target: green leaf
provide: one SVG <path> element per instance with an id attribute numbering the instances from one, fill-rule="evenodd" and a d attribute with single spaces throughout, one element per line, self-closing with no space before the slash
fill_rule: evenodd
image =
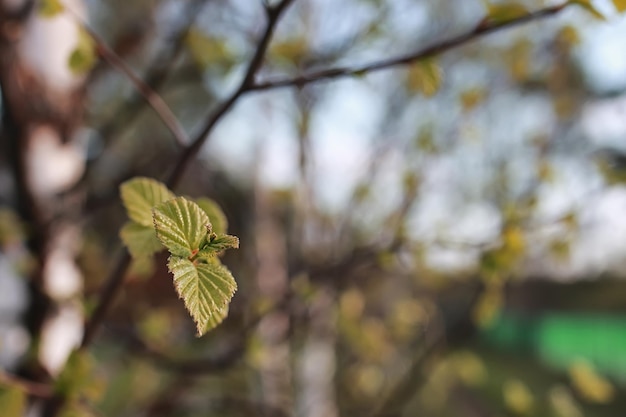
<path id="1" fill-rule="evenodd" d="M 195 62 L 200 68 L 205 69 L 210 67 L 219 69 L 223 72 L 229 71 L 236 61 L 232 51 L 227 42 L 227 38 L 221 38 L 211 37 L 199 30 L 192 28 L 188 33 L 185 39 L 186 46 L 191 56 Z"/>
<path id="2" fill-rule="evenodd" d="M 207 263 L 195 264 L 190 260 L 171 255 L 168 264 L 169 270 L 173 273 L 176 290 L 195 322 L 197 327 L 198 336 L 202 336 L 210 328 L 223 320 L 225 316 L 224 311 L 237 289 L 237 285 L 230 271 L 224 266 L 218 263 Z"/>
<path id="3" fill-rule="evenodd" d="M 207 198 L 200 198 L 195 201 L 200 207 L 208 216 L 212 227 L 213 232 L 217 234 L 226 234 L 228 226 L 228 221 L 224 213 L 218 204 L 214 200 Z"/>
<path id="4" fill-rule="evenodd" d="M 95 411 L 90 409 L 84 404 L 77 400 L 71 403 L 66 404 L 62 412 L 61 413 L 60 417 L 98 417 Z"/>
<path id="5" fill-rule="evenodd" d="M 203 330 L 202 334 L 205 334 L 216 327 L 228 316 L 229 310 L 229 306 L 228 304 L 222 308 L 216 311 L 210 318 Z"/>
<path id="6" fill-rule="evenodd" d="M 613 0 L 613 3 L 618 12 L 623 13 L 625 10 L 626 12 L 626 0 Z"/>
<path id="7" fill-rule="evenodd" d="M 408 72 L 407 79 L 407 87 L 409 91 L 421 93 L 427 97 L 432 97 L 438 92 L 441 86 L 443 78 L 443 72 L 434 59 L 426 59 L 412 65 Z"/>
<path id="8" fill-rule="evenodd" d="M 574 4 L 579 6 L 583 8 L 593 16 L 600 20 L 606 20 L 606 19 L 603 14 L 600 13 L 595 7 L 592 2 L 592 0 L 570 0 L 568 4 Z"/>
<path id="9" fill-rule="evenodd" d="M 149 257 L 163 249 L 163 246 L 157 237 L 153 226 L 146 226 L 133 222 L 127 222 L 120 231 L 120 237 L 128 249 L 132 257 L 135 258 Z"/>
<path id="10" fill-rule="evenodd" d="M 488 9 L 488 14 L 487 19 L 491 22 L 497 23 L 501 23 L 513 20 L 528 14 L 526 7 L 519 3 L 513 2 L 512 3 L 496 4 L 489 4 Z"/>
<path id="11" fill-rule="evenodd" d="M 90 34 L 85 29 L 79 29 L 78 43 L 77 45 L 70 55 L 68 62 L 70 70 L 76 74 L 84 74 L 90 71 L 95 64 L 97 60 L 96 45 Z"/>
<path id="12" fill-rule="evenodd" d="M 47 18 L 51 18 L 64 11 L 64 7 L 60 0 L 40 0 L 39 5 L 39 10 L 38 8 L 39 15 Z"/>
<path id="13" fill-rule="evenodd" d="M 536 402 L 533 394 L 523 382 L 515 379 L 505 381 L 503 388 L 503 394 L 505 406 L 514 414 L 519 415 L 528 415 L 532 412 L 535 402 Z"/>
<path id="14" fill-rule="evenodd" d="M 154 227 L 152 212 L 153 207 L 163 202 L 175 198 L 174 194 L 170 191 L 161 183 L 152 179 L 143 177 L 137 177 L 123 183 L 120 188 L 122 201 L 126 209 L 130 219 L 144 226 Z"/>
<path id="15" fill-rule="evenodd" d="M 196 256 L 201 259 L 205 259 L 210 258 L 223 251 L 228 249 L 235 248 L 239 248 L 239 240 L 236 236 L 228 235 L 220 235 L 210 234 L 208 241 L 200 250 Z"/>
<path id="16" fill-rule="evenodd" d="M 299 37 L 293 37 L 281 42 L 276 42 L 271 45 L 269 53 L 271 57 L 279 61 L 291 63 L 297 63 L 302 61 L 307 54 L 308 50 L 308 43 L 306 38 L 301 36 Z"/>
<path id="17" fill-rule="evenodd" d="M 60 394 L 70 399 L 74 399 L 78 397 L 80 393 L 92 386 L 93 382 L 92 374 L 93 366 L 90 356 L 85 352 L 78 350 L 74 350 L 70 355 L 64 368 L 55 383 L 55 391 Z"/>
<path id="18" fill-rule="evenodd" d="M 26 395 L 18 386 L 0 386 L 0 409 L 3 417 L 21 417 L 25 415 L 26 401 Z"/>
<path id="19" fill-rule="evenodd" d="M 157 237 L 167 248 L 173 255 L 188 258 L 196 254 L 207 241 L 207 237 L 211 232 L 211 224 L 205 212 L 196 204 L 182 197 L 176 198 L 162 203 L 153 209 L 153 214 Z"/>

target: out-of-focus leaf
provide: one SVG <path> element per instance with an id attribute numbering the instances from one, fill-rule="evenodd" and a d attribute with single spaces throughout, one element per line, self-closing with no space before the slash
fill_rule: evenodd
<path id="1" fill-rule="evenodd" d="M 522 381 L 515 379 L 506 381 L 503 387 L 503 392 L 504 402 L 508 410 L 518 415 L 529 415 L 533 409 L 535 400 L 533 395 L 528 388 Z"/>
<path id="2" fill-rule="evenodd" d="M 443 79 L 443 71 L 433 58 L 420 61 L 412 65 L 408 70 L 406 84 L 408 91 L 415 93 L 420 93 L 427 97 L 432 97 L 440 90 Z"/>
<path id="3" fill-rule="evenodd" d="M 233 52 L 224 38 L 214 37 L 208 35 L 199 30 L 192 28 L 188 33 L 185 42 L 188 49 L 192 57 L 199 67 L 203 69 L 212 68 L 217 68 L 224 72 L 228 72 L 232 68 L 236 61 L 234 57 Z"/>
<path id="4" fill-rule="evenodd" d="M 155 253 L 162 250 L 163 246 L 157 238 L 154 227 L 146 226 L 133 222 L 127 222 L 120 231 L 120 236 L 123 242 L 127 247 L 132 257 L 135 258 L 149 257 Z"/>
<path id="5" fill-rule="evenodd" d="M 272 45 L 269 52 L 271 56 L 280 60 L 287 61 L 294 63 L 299 63 L 308 53 L 308 43 L 304 37 L 294 37 L 281 42 L 277 42 Z"/>
<path id="6" fill-rule="evenodd" d="M 149 227 L 154 227 L 152 208 L 163 202 L 175 198 L 174 194 L 170 191 L 161 183 L 153 179 L 142 177 L 137 177 L 123 183 L 120 188 L 122 201 L 131 220 L 141 225 Z"/>
<path id="7" fill-rule="evenodd" d="M 566 239 L 557 239 L 550 243 L 549 251 L 551 255 L 556 259 L 561 261 L 565 261 L 569 259 L 571 248 L 571 243 Z"/>
<path id="8" fill-rule="evenodd" d="M 217 234 L 223 234 L 227 233 L 228 225 L 228 221 L 224 213 L 221 208 L 214 200 L 207 198 L 200 198 L 195 201 L 200 207 L 207 215 L 212 226 L 212 231 Z"/>
<path id="9" fill-rule="evenodd" d="M 138 330 L 142 340 L 151 346 L 165 346 L 168 339 L 171 334 L 171 329 L 175 328 L 173 324 L 172 316 L 172 312 L 167 309 L 161 308 L 163 309 L 153 309 L 147 312 L 145 316 L 140 319 L 138 323 Z"/>
<path id="10" fill-rule="evenodd" d="M 63 370 L 55 383 L 55 391 L 69 399 L 70 401 L 79 398 L 80 396 L 94 400 L 99 398 L 103 393 L 105 387 L 100 379 L 94 377 L 93 372 L 94 368 L 92 358 L 87 352 L 76 350 L 71 353 Z"/>
<path id="11" fill-rule="evenodd" d="M 618 12 L 623 13 L 625 10 L 626 12 L 626 0 L 613 0 L 613 3 Z"/>
<path id="12" fill-rule="evenodd" d="M 527 14 L 528 14 L 528 10 L 521 3 L 513 2 L 508 3 L 488 4 L 488 13 L 487 20 L 496 23 L 501 23 L 516 19 Z"/>
<path id="13" fill-rule="evenodd" d="M 479 298 L 472 312 L 472 316 L 474 323 L 480 327 L 485 328 L 490 326 L 498 316 L 503 306 L 503 298 L 501 286 L 496 284 L 492 284 L 485 289 Z"/>
<path id="14" fill-rule="evenodd" d="M 469 112 L 473 110 L 477 107 L 482 103 L 483 103 L 487 96 L 487 91 L 482 88 L 474 88 L 463 91 L 460 95 L 460 102 L 464 112 Z"/>
<path id="15" fill-rule="evenodd" d="M 60 0 L 40 0 L 38 4 L 39 6 L 38 11 L 39 15 L 44 17 L 49 18 L 56 16 L 64 11 L 64 7 Z"/>
<path id="16" fill-rule="evenodd" d="M 80 402 L 74 401 L 66 404 L 63 410 L 60 415 L 60 417 L 99 417 L 95 411 L 90 409 Z"/>
<path id="17" fill-rule="evenodd" d="M 68 62 L 70 70 L 76 74 L 84 74 L 90 71 L 95 64 L 97 60 L 96 45 L 90 34 L 85 30 L 81 28 L 78 33 L 78 43 L 70 55 Z"/>
<path id="18" fill-rule="evenodd" d="M 583 414 L 580 408 L 572 394 L 568 388 L 561 385 L 550 388 L 549 397 L 550 404 L 557 417 L 583 417 Z"/>
<path id="19" fill-rule="evenodd" d="M 0 386 L 0 409 L 3 417 L 22 417 L 25 415 L 26 407 L 26 396 L 23 390 L 15 386 L 4 386 Z"/>
<path id="20" fill-rule="evenodd" d="M 428 126 L 421 129 L 415 141 L 415 145 L 420 152 L 428 154 L 436 154 L 440 150 L 435 140 L 433 130 L 431 126 Z"/>
<path id="21" fill-rule="evenodd" d="M 555 178 L 555 174 L 553 169 L 550 163 L 545 160 L 541 160 L 537 168 L 537 175 L 538 179 L 544 182 L 549 183 L 553 182 Z"/>
<path id="22" fill-rule="evenodd" d="M 134 277 L 143 278 L 147 278 L 151 277 L 154 273 L 156 268 L 155 269 L 154 259 L 150 256 L 145 257 L 133 258 L 131 264 L 129 268 L 129 274 Z"/>
<path id="23" fill-rule="evenodd" d="M 520 82 L 527 80 L 531 70 L 530 65 L 531 61 L 532 44 L 528 38 L 521 38 L 514 43 L 512 47 L 508 50 L 506 62 L 511 75 L 515 81 Z"/>
<path id="24" fill-rule="evenodd" d="M 526 240 L 523 232 L 521 228 L 517 226 L 509 226 L 504 229 L 502 238 L 505 250 L 509 252 L 512 257 L 520 257 L 524 253 L 526 246 Z"/>
<path id="25" fill-rule="evenodd" d="M 581 7 L 591 14 L 594 17 L 600 20 L 606 20 L 606 19 L 603 14 L 598 11 L 593 4 L 593 0 L 570 0 L 568 3 L 577 5 Z"/>
<path id="26" fill-rule="evenodd" d="M 580 35 L 577 29 L 570 25 L 566 25 L 561 28 L 557 34 L 557 38 L 558 42 L 569 47 L 571 47 L 579 44 L 581 40 Z"/>
<path id="27" fill-rule="evenodd" d="M 23 241 L 25 237 L 25 233 L 23 225 L 16 212 L 7 208 L 0 208 L 0 246 L 11 245 Z"/>
<path id="28" fill-rule="evenodd" d="M 462 351 L 457 353 L 450 359 L 453 363 L 453 367 L 459 378 L 465 385 L 474 387 L 482 385 L 485 381 L 487 377 L 487 371 L 482 359 L 471 351 Z"/>
<path id="29" fill-rule="evenodd" d="M 576 213 L 574 212 L 569 212 L 561 218 L 558 220 L 562 223 L 570 230 L 574 230 L 578 229 L 579 225 L 578 217 Z"/>
<path id="30" fill-rule="evenodd" d="M 596 372 L 592 365 L 585 361 L 580 360 L 574 363 L 569 370 L 570 377 L 573 385 L 577 392 L 586 400 L 593 403 L 605 404 L 611 401 L 614 397 L 615 391 L 611 383 L 606 379 Z"/>

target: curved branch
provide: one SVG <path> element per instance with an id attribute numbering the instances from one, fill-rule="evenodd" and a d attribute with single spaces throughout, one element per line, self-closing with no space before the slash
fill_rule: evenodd
<path id="1" fill-rule="evenodd" d="M 182 147 L 186 146 L 189 142 L 188 136 L 177 118 L 161 96 L 157 93 L 145 82 L 138 76 L 134 72 L 112 49 L 108 47 L 105 43 L 90 27 L 83 23 L 83 27 L 89 34 L 94 41 L 99 55 L 112 66 L 124 74 L 133 85 L 138 92 L 146 101 L 150 105 L 173 135 L 178 145 Z"/>
<path id="2" fill-rule="evenodd" d="M 206 142 L 210 133 L 218 122 L 234 105 L 242 95 L 253 89 L 255 77 L 263 62 L 277 23 L 283 13 L 294 0 L 284 0 L 272 7 L 266 6 L 267 22 L 264 32 L 249 63 L 243 79 L 238 87 L 208 118 L 205 124 L 200 130 L 191 143 L 183 152 L 166 181 L 167 186 L 173 188 L 178 184 L 188 164 L 197 154 L 201 148 Z"/>
<path id="3" fill-rule="evenodd" d="M 559 5 L 544 8 L 507 21 L 492 21 L 485 19 L 478 24 L 473 30 L 414 52 L 353 67 L 339 67 L 322 70 L 299 76 L 256 83 L 247 90 L 250 91 L 260 91 L 286 87 L 301 87 L 305 85 L 321 81 L 360 75 L 394 67 L 408 65 L 420 60 L 435 56 L 478 39 L 486 35 L 503 29 L 521 25 L 527 23 L 556 15 L 572 3 L 566 2 Z"/>
<path id="4" fill-rule="evenodd" d="M 30 395 L 35 397 L 46 398 L 50 398 L 54 393 L 52 385 L 35 382 L 28 380 L 23 379 L 13 375 L 0 371 L 0 383 L 10 386 L 17 387 L 25 392 Z"/>
<path id="5" fill-rule="evenodd" d="M 169 107 L 158 93 L 157 93 L 145 82 L 125 63 L 123 59 L 107 46 L 103 39 L 80 17 L 80 15 L 70 8 L 66 7 L 76 21 L 91 38 L 95 44 L 98 55 L 113 67 L 125 75 L 137 91 L 153 109 L 166 126 L 172 133 L 179 146 L 184 147 L 189 143 L 188 136 L 177 118 Z"/>

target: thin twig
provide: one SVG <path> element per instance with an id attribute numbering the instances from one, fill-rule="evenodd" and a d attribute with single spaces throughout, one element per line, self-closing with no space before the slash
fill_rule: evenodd
<path id="1" fill-rule="evenodd" d="M 498 22 L 484 20 L 473 29 L 466 33 L 419 50 L 414 52 L 354 67 L 341 67 L 326 69 L 295 77 L 256 83 L 247 91 L 259 91 L 287 87 L 301 87 L 308 84 L 321 81 L 360 75 L 394 67 L 408 65 L 420 60 L 433 57 L 502 29 L 519 25 L 556 15 L 572 3 L 567 2 L 559 5 L 544 8 L 510 20 Z"/>
<path id="2" fill-rule="evenodd" d="M 159 94 L 155 92 L 152 88 L 136 75 L 132 69 L 110 48 L 105 43 L 89 26 L 83 24 L 84 29 L 88 32 L 96 44 L 97 50 L 100 56 L 112 66 L 127 76 L 129 80 L 140 94 L 158 115 L 166 126 L 172 133 L 178 145 L 182 147 L 186 146 L 189 142 L 188 136 L 177 118 L 172 111 Z"/>
<path id="3" fill-rule="evenodd" d="M 177 185 L 189 163 L 197 154 L 207 140 L 210 133 L 219 120 L 231 109 L 241 96 L 252 89 L 254 85 L 254 79 L 262 64 L 276 26 L 282 14 L 294 0 L 284 0 L 272 7 L 266 7 L 267 21 L 263 35 L 258 43 L 253 56 L 246 70 L 245 75 L 238 88 L 210 115 L 205 124 L 193 140 L 190 146 L 185 149 L 174 167 L 172 172 L 167 179 L 166 183 L 169 187 L 173 188 Z"/>
<path id="4" fill-rule="evenodd" d="M 119 55 L 109 48 L 102 38 L 74 11 L 70 8 L 66 7 L 67 11 L 71 14 L 78 24 L 87 32 L 94 42 L 99 56 L 116 69 L 125 75 L 135 88 L 153 109 L 166 126 L 172 133 L 179 146 L 184 147 L 189 143 L 188 136 L 177 118 L 169 107 L 158 93 L 157 93 L 137 75 L 124 61 Z"/>
<path id="5" fill-rule="evenodd" d="M 97 305 L 85 325 L 84 332 L 80 347 L 83 349 L 87 348 L 92 342 L 96 332 L 102 323 L 106 314 L 112 303 L 117 293 L 121 287 L 125 277 L 127 269 L 130 265 L 131 258 L 127 250 L 123 248 L 123 252 L 119 255 L 115 266 L 110 273 L 100 295 Z"/>
<path id="6" fill-rule="evenodd" d="M 179 25 L 172 35 L 169 37 L 167 42 L 168 46 L 161 48 L 158 55 L 154 58 L 143 76 L 143 81 L 155 91 L 159 90 L 160 88 L 168 78 L 178 58 L 183 50 L 184 42 L 201 10 L 208 0 L 196 0 L 187 4 L 183 23 Z M 98 131 L 104 138 L 105 142 L 116 135 L 121 127 L 126 126 L 131 122 L 140 114 L 143 109 L 142 103 L 146 101 L 141 94 L 136 94 L 123 102 L 113 113 L 113 116 L 106 122 L 98 127 Z M 138 93 L 140 89 L 135 89 Z"/>
<path id="7" fill-rule="evenodd" d="M 25 380 L 14 375 L 12 375 L 2 371 L 0 371 L 0 383 L 5 385 L 17 387 L 25 392 L 30 395 L 36 397 L 45 398 L 50 398 L 53 394 L 53 390 L 51 386 L 46 384 Z"/>

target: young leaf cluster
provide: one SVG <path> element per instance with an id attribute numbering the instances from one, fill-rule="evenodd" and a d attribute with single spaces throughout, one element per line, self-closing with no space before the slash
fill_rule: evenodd
<path id="1" fill-rule="evenodd" d="M 122 201 L 131 220 L 121 229 L 120 236 L 134 259 L 144 259 L 161 250 L 163 246 L 170 252 L 168 267 L 174 278 L 174 286 L 196 324 L 199 337 L 219 324 L 228 315 L 228 305 L 238 287 L 231 273 L 220 261 L 218 257 L 225 249 L 236 248 L 240 245 L 237 237 L 225 234 L 227 223 L 225 216 L 217 204 L 211 200 L 203 198 L 195 202 L 183 197 L 177 197 L 161 183 L 147 178 L 135 178 L 121 185 Z"/>

